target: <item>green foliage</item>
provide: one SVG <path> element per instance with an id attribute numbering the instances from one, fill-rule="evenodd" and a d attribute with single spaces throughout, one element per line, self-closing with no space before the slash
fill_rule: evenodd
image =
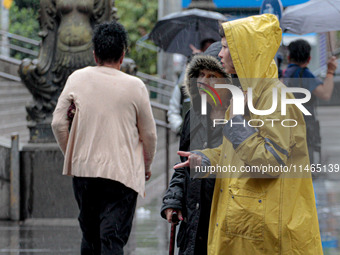
<path id="1" fill-rule="evenodd" d="M 16 6 L 20 9 L 25 8 L 30 8 L 34 10 L 34 12 L 38 12 L 40 4 L 40 0 L 16 0 L 14 1 Z"/>
<path id="2" fill-rule="evenodd" d="M 20 8 L 13 2 L 11 7 L 9 11 L 9 20 L 10 18 L 9 27 L 9 32 L 15 34 L 36 40 L 40 40 L 39 35 L 38 37 L 39 27 L 38 16 L 39 16 L 37 11 L 31 8 Z M 33 50 L 38 51 L 38 47 L 34 46 L 30 44 L 11 39 L 10 42 L 11 44 L 23 47 L 29 49 Z M 34 56 L 26 54 L 20 52 L 15 50 L 11 50 L 11 56 L 18 59 L 22 59 L 26 57 L 34 58 Z M 31 2 L 36 2 L 32 0 Z M 29 2 L 28 0 L 25 2 Z"/>
<path id="3" fill-rule="evenodd" d="M 115 5 L 118 10 L 119 22 L 123 24 L 127 31 L 129 36 L 130 45 L 129 52 L 127 56 L 131 58 L 136 62 L 139 71 L 144 72 L 150 74 L 155 74 L 157 71 L 157 52 L 141 47 L 136 45 L 137 40 L 151 31 L 157 21 L 158 0 L 132 0 L 128 1 L 124 0 L 116 0 Z"/>

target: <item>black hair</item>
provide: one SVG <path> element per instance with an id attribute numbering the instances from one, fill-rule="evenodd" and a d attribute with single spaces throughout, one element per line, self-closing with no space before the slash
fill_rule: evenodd
<path id="1" fill-rule="evenodd" d="M 205 39 L 200 42 L 200 50 L 202 50 L 202 51 L 207 49 L 209 46 L 215 42 L 217 41 L 211 38 L 207 38 L 209 39 Z"/>
<path id="2" fill-rule="evenodd" d="M 311 48 L 310 44 L 306 41 L 302 39 L 300 39 L 290 43 L 288 47 L 290 59 L 293 62 L 300 64 L 306 63 L 308 60 L 310 56 Z"/>
<path id="3" fill-rule="evenodd" d="M 100 65 L 106 62 L 117 62 L 126 50 L 128 41 L 127 37 L 127 33 L 123 25 L 116 21 L 102 23 L 96 26 L 94 30 L 92 41 L 95 54 Z"/>
<path id="4" fill-rule="evenodd" d="M 225 33 L 222 25 L 221 23 L 219 26 L 219 34 L 221 38 L 224 38 L 225 37 Z"/>

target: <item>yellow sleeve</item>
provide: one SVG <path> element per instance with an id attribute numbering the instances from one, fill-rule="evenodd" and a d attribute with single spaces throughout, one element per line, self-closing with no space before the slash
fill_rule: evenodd
<path id="1" fill-rule="evenodd" d="M 216 165 L 218 164 L 220 157 L 222 149 L 222 148 L 223 142 L 221 145 L 215 148 L 209 149 L 211 148 L 207 149 L 204 150 L 198 151 L 202 153 L 209 159 L 210 163 L 211 166 Z"/>

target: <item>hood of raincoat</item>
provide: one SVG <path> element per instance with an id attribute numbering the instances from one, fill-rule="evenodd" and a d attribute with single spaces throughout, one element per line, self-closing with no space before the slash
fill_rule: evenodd
<path id="1" fill-rule="evenodd" d="M 244 91 L 247 91 L 249 87 L 252 87 L 255 98 L 260 96 L 262 91 L 265 87 L 262 79 L 274 78 L 278 78 L 278 70 L 275 62 L 274 57 L 280 45 L 282 37 L 282 32 L 279 25 L 279 22 L 276 16 L 271 14 L 266 14 L 259 16 L 252 16 L 245 19 L 241 19 L 223 23 L 222 25 L 236 72 L 240 81 L 242 87 Z M 262 86 L 257 86 L 259 82 Z"/>
<path id="2" fill-rule="evenodd" d="M 187 66 L 185 78 L 184 80 L 185 92 L 191 99 L 192 106 L 200 106 L 200 102 L 201 100 L 197 86 L 196 80 L 199 75 L 199 71 L 204 69 L 220 73 L 225 78 L 226 78 L 228 83 L 231 83 L 230 74 L 227 74 L 220 61 L 218 55 L 221 49 L 221 42 L 215 42 L 203 53 L 194 56 Z"/>

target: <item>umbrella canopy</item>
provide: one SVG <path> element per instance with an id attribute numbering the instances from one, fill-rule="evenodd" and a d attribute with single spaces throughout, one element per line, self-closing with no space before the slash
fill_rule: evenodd
<path id="1" fill-rule="evenodd" d="M 311 1 L 301 4 L 289 7 L 285 10 L 281 19 L 280 22 L 283 32 L 288 32 L 296 34 L 318 33 L 322 32 L 335 31 L 340 30 L 340 0 L 311 0 Z"/>
<path id="2" fill-rule="evenodd" d="M 186 56 L 191 56 L 192 51 L 188 45 L 191 44 L 198 48 L 203 40 L 208 39 L 220 40 L 219 32 L 219 23 L 227 20 L 225 16 L 219 13 L 197 9 L 192 9 L 184 11 L 173 13 L 163 17 L 157 23 L 149 35 L 148 39 L 152 40 L 155 44 L 167 52 L 182 54 Z"/>

